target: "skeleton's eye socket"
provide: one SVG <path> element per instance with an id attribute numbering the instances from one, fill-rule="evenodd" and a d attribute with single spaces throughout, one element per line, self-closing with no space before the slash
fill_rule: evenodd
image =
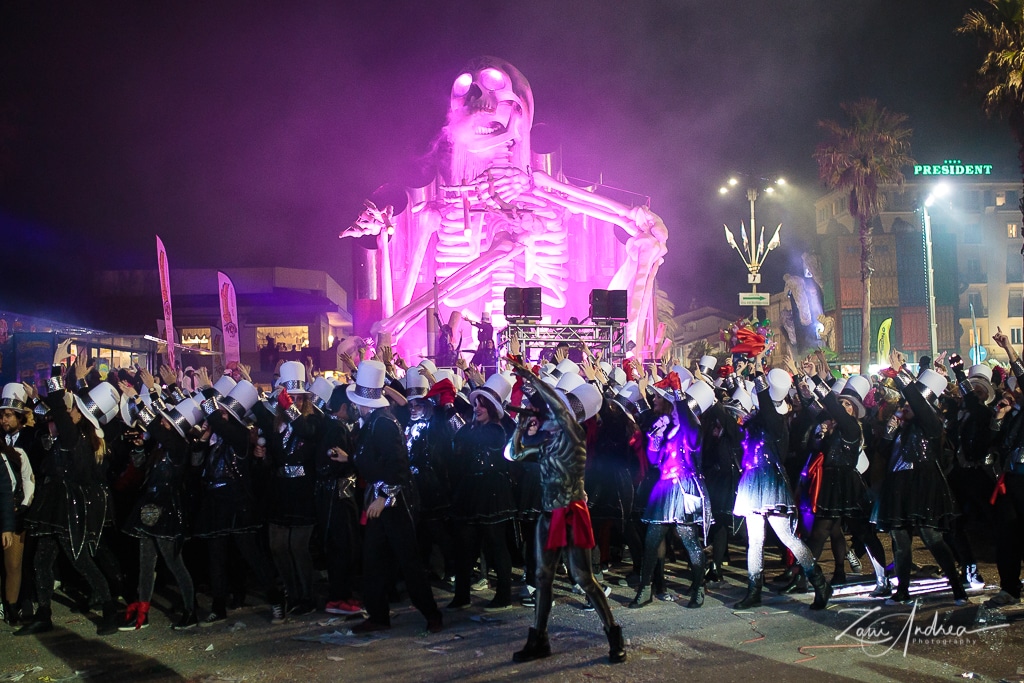
<path id="1" fill-rule="evenodd" d="M 473 82 L 473 76 L 469 73 L 462 73 L 455 81 L 453 85 L 452 92 L 454 96 L 460 97 L 466 94 Z"/>
<path id="2" fill-rule="evenodd" d="M 484 69 L 480 74 L 480 82 L 485 88 L 492 91 L 504 88 L 506 84 L 506 76 L 500 71 L 493 68 Z"/>

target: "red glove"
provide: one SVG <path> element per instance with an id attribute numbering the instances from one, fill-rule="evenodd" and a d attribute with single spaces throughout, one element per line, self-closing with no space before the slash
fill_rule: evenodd
<path id="1" fill-rule="evenodd" d="M 278 395 L 278 404 L 282 409 L 287 410 L 292 406 L 293 402 L 292 397 L 288 394 L 287 389 L 283 388 Z"/>
<path id="2" fill-rule="evenodd" d="M 427 399 L 437 397 L 438 401 L 441 406 L 454 405 L 455 396 L 456 392 L 452 383 L 449 379 L 443 379 L 432 386 L 426 395 Z"/>

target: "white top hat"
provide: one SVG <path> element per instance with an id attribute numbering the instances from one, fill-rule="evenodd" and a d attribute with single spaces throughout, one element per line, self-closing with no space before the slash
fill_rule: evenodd
<path id="1" fill-rule="evenodd" d="M 559 362 L 551 372 L 553 376 L 559 379 L 568 373 L 579 374 L 579 366 L 573 361 L 567 358 Z"/>
<path id="2" fill-rule="evenodd" d="M 716 401 L 714 391 L 711 386 L 704 382 L 694 382 L 686 389 L 686 402 L 697 418 L 709 409 Z"/>
<path id="3" fill-rule="evenodd" d="M 767 379 L 769 386 L 769 393 L 778 410 L 782 414 L 788 413 L 790 406 L 786 399 L 793 384 L 793 378 L 788 372 L 779 368 L 772 368 L 767 375 Z"/>
<path id="4" fill-rule="evenodd" d="M 567 392 L 571 391 L 580 385 L 586 383 L 586 381 L 579 373 L 567 373 L 560 376 L 554 387 Z"/>
<path id="5" fill-rule="evenodd" d="M 981 364 L 970 367 L 968 374 L 968 382 L 974 387 L 980 387 L 986 391 L 986 397 L 983 403 L 989 404 L 995 397 L 995 390 L 991 382 L 992 376 L 992 368 L 987 365 Z"/>
<path id="6" fill-rule="evenodd" d="M 388 401 L 383 395 L 383 389 L 385 382 L 385 367 L 382 362 L 373 360 L 364 360 L 358 365 L 355 382 L 346 389 L 351 402 L 364 407 L 373 408 L 388 407 Z"/>
<path id="7" fill-rule="evenodd" d="M 469 399 L 471 403 L 475 403 L 476 398 L 481 398 L 490 402 L 495 408 L 499 415 L 504 413 L 504 403 L 508 401 L 511 396 L 513 386 L 504 375 L 496 373 L 488 377 L 484 385 L 469 393 Z"/>
<path id="8" fill-rule="evenodd" d="M 746 413 L 751 413 L 754 409 L 754 405 L 752 396 L 745 386 L 738 386 L 732 394 L 731 398 L 735 405 L 739 406 Z"/>
<path id="9" fill-rule="evenodd" d="M 610 376 L 613 368 L 612 364 L 605 361 L 601 361 L 597 364 L 601 370 L 606 376 Z"/>
<path id="10" fill-rule="evenodd" d="M 835 380 L 835 381 L 831 387 L 831 391 L 836 394 L 840 394 L 846 386 L 847 379 L 842 377 Z"/>
<path id="11" fill-rule="evenodd" d="M 871 389 L 871 382 L 865 377 L 861 375 L 853 375 L 847 381 L 844 388 L 839 393 L 839 397 L 849 401 L 854 404 L 856 415 L 858 419 L 862 419 L 866 413 L 864 402 Z"/>
<path id="12" fill-rule="evenodd" d="M 220 406 L 226 409 L 230 415 L 240 422 L 244 424 L 246 415 L 259 400 L 259 392 L 253 384 L 246 380 L 240 380 L 227 396 L 219 401 Z"/>
<path id="13" fill-rule="evenodd" d="M 671 367 L 671 372 L 676 372 L 680 380 L 681 390 L 684 391 L 688 388 L 689 384 L 694 380 L 694 375 L 686 368 L 680 365 L 675 365 Z"/>
<path id="14" fill-rule="evenodd" d="M 193 397 L 188 397 L 167 411 L 160 411 L 161 414 L 183 438 L 190 429 L 201 422 L 204 419 L 205 415 L 199 402 Z"/>
<path id="15" fill-rule="evenodd" d="M 603 402 L 600 391 L 594 385 L 584 382 L 567 392 L 559 390 L 558 394 L 570 411 L 580 423 L 597 415 Z"/>
<path id="16" fill-rule="evenodd" d="M 236 385 L 236 381 L 228 374 L 223 375 L 213 384 L 213 388 L 216 392 L 218 396 L 227 396 Z"/>
<path id="17" fill-rule="evenodd" d="M 26 412 L 28 409 L 28 398 L 24 386 L 20 383 L 11 383 L 5 384 L 2 391 L 2 398 L 0 398 L 0 410 L 5 409 L 9 409 L 18 412 Z"/>
<path id="18" fill-rule="evenodd" d="M 428 359 L 422 359 L 419 364 L 419 366 L 425 369 L 429 374 L 433 375 L 437 373 L 437 368 L 435 364 L 432 360 Z"/>
<path id="19" fill-rule="evenodd" d="M 312 396 L 312 401 L 314 408 L 325 414 L 329 412 L 328 404 L 330 400 L 334 387 L 333 383 L 322 376 L 317 376 L 310 388 L 310 392 Z"/>
<path id="20" fill-rule="evenodd" d="M 709 375 L 714 370 L 717 365 L 718 360 L 715 356 L 709 355 L 703 355 L 698 362 L 698 365 L 704 375 Z"/>
<path id="21" fill-rule="evenodd" d="M 635 416 L 641 412 L 643 398 L 639 386 L 636 382 L 630 381 L 625 384 L 612 399 L 622 407 L 628 415 Z"/>
<path id="22" fill-rule="evenodd" d="M 410 399 L 424 397 L 427 393 L 429 388 L 427 379 L 419 370 L 420 366 L 416 366 L 407 371 L 404 378 L 404 386 L 406 390 L 406 396 Z"/>
<path id="23" fill-rule="evenodd" d="M 452 384 L 457 394 L 462 389 L 463 383 L 462 378 L 452 370 L 447 368 L 441 368 L 435 374 L 435 380 L 440 381 L 447 378 Z"/>
<path id="24" fill-rule="evenodd" d="M 613 367 L 609 373 L 607 373 L 610 388 L 617 388 L 625 385 L 627 381 L 627 377 L 625 371 L 619 367 Z"/>
<path id="25" fill-rule="evenodd" d="M 948 383 L 947 378 L 935 371 L 930 369 L 925 369 L 918 377 L 915 385 L 922 395 L 931 403 L 936 403 L 939 397 L 943 394 L 947 387 Z"/>
<path id="26" fill-rule="evenodd" d="M 110 414 L 116 415 L 119 410 L 119 403 L 120 397 L 118 391 L 110 384 L 102 381 L 100 384 L 92 388 L 84 398 L 76 394 L 74 396 L 75 403 L 84 417 L 89 420 L 97 431 L 98 436 L 103 437 L 103 431 L 100 426 L 108 421 Z"/>
<path id="27" fill-rule="evenodd" d="M 304 394 L 308 393 L 306 389 L 305 382 L 306 371 L 304 365 L 298 361 L 287 361 L 281 365 L 278 386 L 284 387 L 290 395 Z"/>

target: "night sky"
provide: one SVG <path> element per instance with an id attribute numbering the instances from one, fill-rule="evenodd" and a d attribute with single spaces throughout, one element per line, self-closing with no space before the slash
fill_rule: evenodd
<path id="1" fill-rule="evenodd" d="M 647 195 L 670 229 L 669 256 L 658 283 L 682 311 L 693 301 L 738 311 L 735 292 L 747 288 L 743 266 L 724 241 L 722 223 L 736 228 L 750 213 L 745 201 L 719 198 L 717 188 L 732 171 L 788 178 L 793 188 L 787 200 L 758 201 L 758 223 L 783 223 L 783 248 L 768 257 L 767 289 L 778 291 L 813 231 L 813 199 L 822 193 L 812 153 L 821 136 L 817 121 L 842 116 L 838 104 L 866 96 L 909 116 L 914 156 L 931 164 L 950 157 L 995 164 L 998 175 L 1015 178 L 1015 144 L 1004 122 L 986 119 L 970 79 L 981 58 L 974 38 L 954 35 L 970 3 L 923 0 L 741 2 L 737 0 L 444 2 L 24 2 L 0 5 L 0 233 L 4 245 L 0 309 L 88 323 L 88 302 L 76 298 L 90 268 L 155 268 L 154 233 L 163 237 L 173 267 L 291 266 L 324 269 L 349 288 L 351 267 L 347 244 L 337 238 L 376 186 L 407 177 L 443 125 L 452 80 L 471 57 L 493 54 L 514 63 L 532 83 L 536 123 L 547 123 L 561 140 L 566 174 Z"/>

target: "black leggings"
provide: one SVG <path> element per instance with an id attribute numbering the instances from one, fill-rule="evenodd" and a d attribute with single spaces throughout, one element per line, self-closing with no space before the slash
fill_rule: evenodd
<path id="1" fill-rule="evenodd" d="M 689 556 L 693 582 L 698 585 L 702 585 L 705 571 L 705 557 L 702 545 L 699 541 L 696 525 L 679 524 L 675 525 L 669 524 L 649 523 L 644 544 L 644 557 L 641 567 L 641 588 L 651 585 L 656 568 L 664 559 L 664 540 L 673 527 L 677 530 L 684 546 Z"/>
<path id="2" fill-rule="evenodd" d="M 195 593 L 192 578 L 183 561 L 178 542 L 173 539 L 144 536 L 139 538 L 139 559 L 140 569 L 138 587 L 139 602 L 147 603 L 151 601 L 155 583 L 157 552 L 162 556 L 167 567 L 173 574 L 178 585 L 186 612 L 193 609 L 195 605 Z"/>
<path id="3" fill-rule="evenodd" d="M 866 549 L 876 575 L 876 580 L 880 582 L 885 579 L 884 568 L 886 563 L 884 549 L 874 530 L 865 519 L 856 518 L 846 520 L 848 529 L 854 538 L 861 542 Z M 815 517 L 808 545 L 816 562 L 823 551 L 826 540 L 831 539 L 835 563 L 837 570 L 843 569 L 846 552 L 837 552 L 835 538 L 837 530 L 841 535 L 842 519 Z M 843 545 L 845 549 L 845 536 Z"/>
<path id="4" fill-rule="evenodd" d="M 279 574 L 284 581 L 289 602 L 293 604 L 300 601 L 312 601 L 313 573 L 314 569 L 310 547 L 313 525 L 289 526 L 269 524 L 269 543 L 272 557 Z"/>
<path id="5" fill-rule="evenodd" d="M 108 583 L 94 561 L 88 549 L 84 549 L 75 557 L 67 537 L 52 535 L 45 535 L 38 538 L 34 565 L 35 569 L 37 596 L 40 610 L 49 612 L 54 588 L 54 566 L 60 549 L 63 552 L 77 572 L 83 576 L 90 586 L 95 596 L 105 603 L 109 603 L 112 599 Z"/>
<path id="6" fill-rule="evenodd" d="M 966 598 L 966 592 L 960 581 L 952 552 L 944 540 L 943 535 L 939 530 L 929 527 L 918 527 L 918 534 L 939 565 L 951 586 L 954 598 Z M 912 563 L 912 546 L 911 529 L 897 529 L 891 531 L 894 551 L 896 572 L 899 582 L 897 595 L 904 599 L 908 597 L 910 574 Z"/>
<path id="7" fill-rule="evenodd" d="M 208 538 L 208 554 L 212 596 L 215 602 L 225 603 L 229 592 L 228 545 L 232 541 L 241 556 L 255 575 L 262 589 L 266 591 L 267 599 L 271 604 L 280 602 L 273 568 L 265 550 L 261 545 L 256 531 L 246 531 Z"/>
<path id="8" fill-rule="evenodd" d="M 460 531 L 459 559 L 456 569 L 456 580 L 455 601 L 467 601 L 470 596 L 470 577 L 473 565 L 482 548 L 483 553 L 489 564 L 495 570 L 497 581 L 494 599 L 496 603 L 509 603 L 511 599 L 511 559 L 507 542 L 507 534 L 508 520 L 494 524 L 462 524 Z"/>

